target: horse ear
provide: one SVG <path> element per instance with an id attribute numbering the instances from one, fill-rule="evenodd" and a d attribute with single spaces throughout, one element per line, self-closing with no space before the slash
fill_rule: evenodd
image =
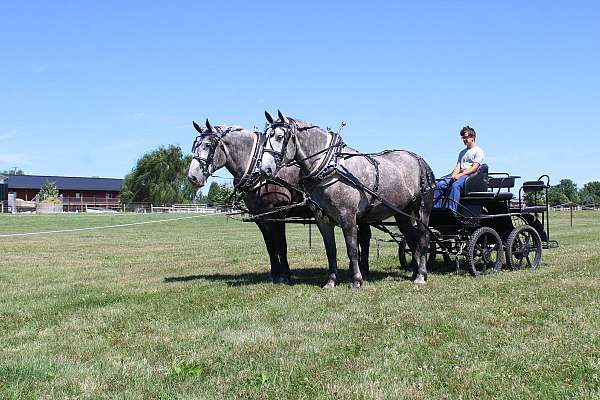
<path id="1" fill-rule="evenodd" d="M 288 123 L 289 122 L 288 118 L 284 115 L 282 113 L 279 109 L 278 111 L 278 114 L 279 120 L 285 123 Z"/>
<path id="2" fill-rule="evenodd" d="M 201 134 L 203 133 L 202 128 L 194 121 L 193 120 L 193 125 L 196 130 Z"/>
<path id="3" fill-rule="evenodd" d="M 273 123 L 273 119 L 271 115 L 266 111 L 265 112 L 265 116 L 268 123 L 271 124 Z"/>
<path id="4" fill-rule="evenodd" d="M 209 132 L 215 132 L 214 128 L 213 127 L 210 123 L 208 119 L 206 119 L 205 125 Z"/>

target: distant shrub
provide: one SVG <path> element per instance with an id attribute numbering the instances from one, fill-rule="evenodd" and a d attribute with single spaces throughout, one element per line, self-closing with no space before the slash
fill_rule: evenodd
<path id="1" fill-rule="evenodd" d="M 59 191 L 57 187 L 55 182 L 47 181 L 42 187 L 38 195 L 39 201 L 50 204 L 61 204 L 62 202 L 59 196 Z"/>

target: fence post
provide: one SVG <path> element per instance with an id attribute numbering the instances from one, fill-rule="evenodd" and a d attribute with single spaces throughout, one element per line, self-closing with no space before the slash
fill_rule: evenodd
<path id="1" fill-rule="evenodd" d="M 570 225 L 572 228 L 573 224 L 573 204 L 571 201 L 570 206 Z"/>

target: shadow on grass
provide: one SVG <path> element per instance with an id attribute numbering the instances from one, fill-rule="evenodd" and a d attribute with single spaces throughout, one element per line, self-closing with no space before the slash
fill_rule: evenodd
<path id="1" fill-rule="evenodd" d="M 259 284 L 263 284 L 271 281 L 270 274 L 266 272 L 254 272 L 250 273 L 230 274 L 223 274 L 219 273 L 202 275 L 204 274 L 175 277 L 164 277 L 164 283 L 184 282 L 198 280 L 204 280 L 220 282 L 225 282 L 231 286 L 241 286 Z M 292 270 L 292 284 L 297 285 L 323 286 L 327 278 L 327 268 L 318 268 L 305 268 Z M 399 269 L 384 271 L 370 271 L 366 281 L 374 282 L 386 279 L 409 280 L 411 275 L 398 268 Z M 341 285 L 349 283 L 348 269 L 340 270 L 338 272 L 340 280 L 338 284 Z"/>

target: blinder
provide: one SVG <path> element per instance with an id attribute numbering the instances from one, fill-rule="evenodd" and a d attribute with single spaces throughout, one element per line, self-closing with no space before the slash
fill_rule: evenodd
<path id="1" fill-rule="evenodd" d="M 279 122 L 275 122 L 267 125 L 265 129 L 265 144 L 263 147 L 263 152 L 271 154 L 273 156 L 277 170 L 281 169 L 284 165 L 283 163 L 289 141 L 295 136 L 297 128 L 294 123 Z M 281 149 L 280 151 L 275 150 L 271 141 L 274 136 L 275 130 L 277 128 L 284 128 L 284 136 Z M 295 153 L 297 152 L 297 145 L 296 147 Z M 267 147 L 267 142 L 270 147 Z M 295 154 L 292 158 L 295 158 Z"/>
<path id="2" fill-rule="evenodd" d="M 201 135 L 197 136 L 192 146 L 191 153 L 192 151 L 192 158 L 199 162 L 203 174 L 206 178 L 212 174 L 210 170 L 215 153 L 217 148 L 221 143 L 221 139 L 224 134 L 212 133 L 202 133 Z M 197 151 L 200 145 L 204 139 L 209 137 L 215 138 L 211 142 L 209 148 L 207 157 L 205 158 L 198 156 Z"/>

